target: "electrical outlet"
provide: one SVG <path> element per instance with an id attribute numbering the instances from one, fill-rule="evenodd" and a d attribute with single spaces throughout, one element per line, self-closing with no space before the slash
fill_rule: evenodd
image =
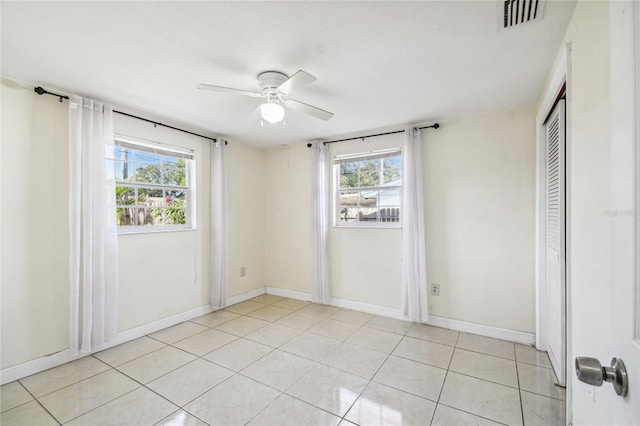
<path id="1" fill-rule="evenodd" d="M 242 277 L 246 276 L 246 267 L 244 266 L 243 265 L 240 269 L 240 276 Z"/>
<path id="2" fill-rule="evenodd" d="M 440 290 L 440 284 L 434 283 L 431 286 L 431 294 L 437 296 L 439 296 Z"/>

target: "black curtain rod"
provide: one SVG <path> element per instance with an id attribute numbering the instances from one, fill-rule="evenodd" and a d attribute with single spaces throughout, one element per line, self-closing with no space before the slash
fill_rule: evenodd
<path id="1" fill-rule="evenodd" d="M 134 115 L 115 110 L 112 111 L 119 114 L 154 124 L 154 126 L 160 126 L 164 127 L 189 134 L 196 136 L 216 142 L 217 140 L 213 138 L 189 131 L 165 124 Z M 37 87 L 33 90 L 39 95 L 43 95 L 46 94 L 58 97 L 60 102 L 63 102 L 64 99 L 68 100 L 69 96 L 57 94 L 46 90 L 41 87 Z M 229 144 L 225 140 L 225 145 Z"/>
<path id="2" fill-rule="evenodd" d="M 393 131 L 382 133 L 375 134 L 356 137 L 348 138 L 337 140 L 322 142 L 324 145 L 346 141 L 357 140 L 374 137 L 388 135 L 392 134 L 403 133 L 405 130 L 400 130 L 396 131 Z M 440 127 L 439 123 L 435 123 L 432 125 L 420 127 L 417 129 L 420 130 L 430 128 L 438 129 Z M 313 143 L 308 143 L 306 147 L 311 147 Z"/>

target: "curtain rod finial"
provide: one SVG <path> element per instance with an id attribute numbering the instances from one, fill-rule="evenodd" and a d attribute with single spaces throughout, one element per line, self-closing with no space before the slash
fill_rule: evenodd
<path id="1" fill-rule="evenodd" d="M 307 147 L 310 148 L 312 147 L 312 143 L 307 143 Z"/>
<path id="2" fill-rule="evenodd" d="M 433 126 L 434 129 L 438 129 L 440 127 L 439 123 L 435 123 Z"/>
<path id="3" fill-rule="evenodd" d="M 38 94 L 38 95 L 42 95 L 46 93 L 46 91 L 41 87 L 39 86 L 34 88 L 34 92 Z"/>

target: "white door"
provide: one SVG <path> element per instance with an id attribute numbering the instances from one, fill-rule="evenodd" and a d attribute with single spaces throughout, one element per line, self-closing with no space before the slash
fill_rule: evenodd
<path id="1" fill-rule="evenodd" d="M 547 332 L 547 351 L 560 386 L 566 386 L 566 287 L 565 221 L 565 101 L 561 99 L 556 105 L 545 125 L 546 140 L 546 272 Z"/>
<path id="2" fill-rule="evenodd" d="M 640 5 L 633 1 L 621 2 L 611 2 L 610 9 L 611 41 L 611 66 L 612 182 L 612 286 L 612 322 L 610 355 L 622 360 L 626 366 L 629 390 L 625 397 L 617 396 L 611 388 L 610 401 L 613 425 L 640 425 L 640 287 L 638 283 L 640 272 L 640 195 L 640 169 L 637 164 L 640 157 L 640 106 L 640 67 Z M 604 365 L 609 365 L 609 360 L 601 360 Z"/>
<path id="3" fill-rule="evenodd" d="M 572 409 L 574 421 L 579 415 L 582 424 L 597 418 L 600 424 L 622 425 L 640 425 L 640 286 L 638 282 L 640 275 L 640 176 L 640 131 L 640 68 L 640 19 L 639 4 L 634 1 L 611 1 L 609 5 L 610 58 L 602 58 L 609 61 L 611 97 L 610 102 L 611 137 L 610 142 L 610 202 L 605 215 L 611 231 L 610 248 L 610 290 L 602 295 L 600 305 L 591 306 L 589 312 L 574 319 L 574 323 L 581 322 L 581 329 L 597 329 L 600 323 L 611 324 L 601 333 L 596 332 L 575 334 L 572 346 L 581 348 L 580 353 L 572 354 L 597 357 L 603 366 L 608 367 L 614 357 L 623 361 L 626 367 L 628 386 L 627 395 L 617 395 L 612 384 L 606 382 L 595 388 L 580 382 L 572 382 L 574 392 Z M 572 282 L 572 291 L 575 295 L 579 290 L 579 283 Z"/>

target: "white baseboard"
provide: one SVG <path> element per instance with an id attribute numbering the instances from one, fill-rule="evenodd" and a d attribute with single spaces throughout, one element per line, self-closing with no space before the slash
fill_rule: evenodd
<path id="1" fill-rule="evenodd" d="M 449 329 L 522 344 L 532 346 L 535 341 L 535 334 L 464 321 L 430 315 L 428 324 L 431 325 Z M 339 307 L 356 310 L 382 316 L 398 319 L 403 319 L 402 312 L 398 309 L 341 299 L 332 298 L 330 304 Z M 266 293 L 286 297 L 307 301 L 311 300 L 311 295 L 307 293 L 270 287 L 266 287 Z"/>
<path id="2" fill-rule="evenodd" d="M 372 314 L 398 319 L 402 319 L 401 313 L 399 309 L 391 308 L 382 306 L 347 300 L 342 299 L 332 298 L 330 302 L 331 305 L 343 308 L 360 311 Z"/>
<path id="3" fill-rule="evenodd" d="M 161 330 L 191 319 L 204 315 L 212 311 L 209 305 L 203 305 L 203 306 L 147 324 L 121 332 L 110 342 L 106 345 L 98 348 L 93 352 L 98 352 L 138 338 Z"/>
<path id="4" fill-rule="evenodd" d="M 67 348 L 65 350 L 14 366 L 6 368 L 0 371 L 0 385 L 2 385 L 60 365 L 84 356 L 74 356 L 71 350 Z"/>
<path id="5" fill-rule="evenodd" d="M 90 353 L 95 353 L 138 338 L 206 314 L 213 310 L 208 305 L 204 305 L 197 308 L 143 325 L 135 328 L 120 332 L 117 336 L 108 343 L 97 348 Z M 89 355 L 84 353 L 75 356 L 69 348 L 56 353 L 42 357 L 14 366 L 6 368 L 0 371 L 0 385 L 8 383 L 43 371 Z M 247 300 L 265 293 L 265 288 L 262 287 L 246 293 L 234 296 L 227 299 L 227 306 Z"/>
<path id="6" fill-rule="evenodd" d="M 272 295 L 290 298 L 300 300 L 307 301 L 311 301 L 311 295 L 308 293 L 278 288 L 266 286 L 266 293 Z"/>
<path id="7" fill-rule="evenodd" d="M 512 342 L 532 346 L 535 341 L 535 334 L 531 333 L 507 329 L 487 325 L 452 319 L 430 315 L 428 324 L 435 326 L 454 330 Z"/>
<path id="8" fill-rule="evenodd" d="M 256 289 L 255 289 L 245 293 L 227 298 L 226 306 L 229 306 L 261 295 L 265 293 L 265 287 L 261 287 Z"/>
<path id="9" fill-rule="evenodd" d="M 360 311 L 372 314 L 401 319 L 401 316 L 399 310 L 391 308 L 359 302 L 350 301 L 344 299 L 332 298 L 329 304 L 333 306 Z M 274 295 L 307 301 L 311 301 L 311 295 L 308 293 L 289 290 L 271 287 L 266 287 L 266 293 Z"/>

